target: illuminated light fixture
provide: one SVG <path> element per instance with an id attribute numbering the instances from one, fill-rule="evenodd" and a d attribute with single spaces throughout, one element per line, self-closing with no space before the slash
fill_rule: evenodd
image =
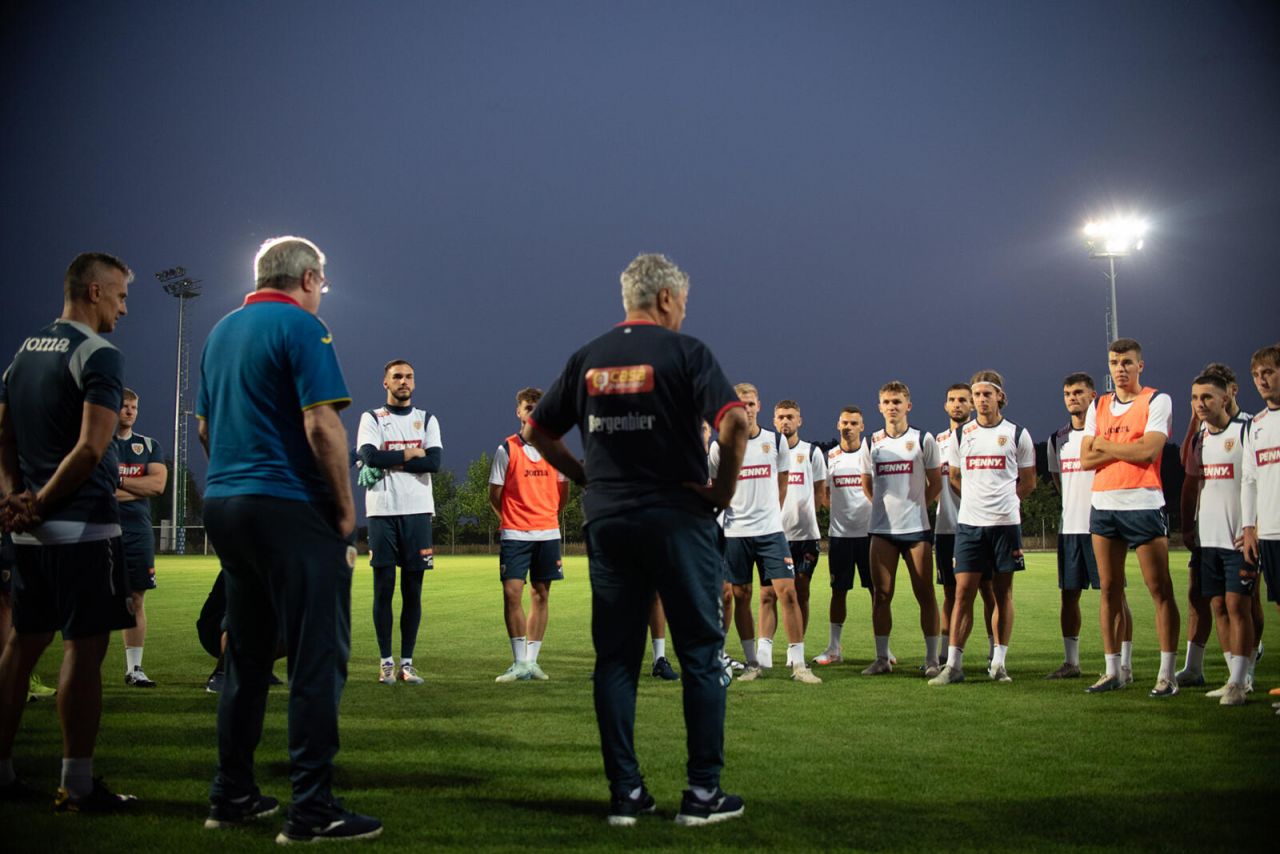
<path id="1" fill-rule="evenodd" d="M 1145 218 L 1137 216 L 1121 216 L 1105 220 L 1087 222 L 1083 229 L 1086 245 L 1092 258 L 1108 260 L 1107 278 L 1110 286 L 1110 300 L 1106 315 L 1107 345 L 1119 338 L 1118 332 L 1115 259 L 1125 257 L 1143 248 L 1146 234 L 1150 229 L 1150 224 Z M 1106 384 L 1107 391 L 1112 390 L 1112 381 L 1108 370 Z"/>

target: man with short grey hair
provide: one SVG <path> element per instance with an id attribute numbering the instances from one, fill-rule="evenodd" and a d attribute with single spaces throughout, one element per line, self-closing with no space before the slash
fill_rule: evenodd
<path id="1" fill-rule="evenodd" d="M 379 820 L 347 811 L 332 794 L 333 761 L 338 749 L 338 705 L 345 686 L 350 645 L 350 591 L 356 552 L 351 540 L 356 520 L 348 469 L 348 437 L 337 413 L 351 402 L 326 325 L 316 316 L 326 287 L 324 256 L 312 242 L 294 236 L 264 242 L 255 260 L 257 290 L 213 328 L 203 350 L 198 404 L 199 436 L 209 456 L 204 516 L 208 534 L 219 555 L 226 583 L 226 676 L 218 707 L 218 768 L 210 792 L 211 809 L 205 828 L 235 827 L 276 812 L 278 800 L 260 793 L 254 780 L 253 755 L 261 735 L 271 668 L 282 629 L 289 660 L 288 737 L 293 797 L 278 843 L 370 839 L 382 833 Z"/>

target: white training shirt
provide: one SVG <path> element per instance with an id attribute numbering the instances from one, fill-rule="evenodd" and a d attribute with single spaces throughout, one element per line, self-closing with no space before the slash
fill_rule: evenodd
<path id="1" fill-rule="evenodd" d="M 560 532 L 558 528 L 535 530 L 517 530 L 502 528 L 500 538 L 504 540 L 532 542 L 555 540 L 560 539 Z M 498 447 L 493 456 L 488 483 L 494 485 L 504 485 L 506 473 L 510 460 L 506 441 Z M 531 444 L 520 442 L 520 452 L 532 463 L 539 463 L 542 459 L 540 453 Z M 562 483 L 568 479 L 561 473 L 556 470 L 557 482 Z"/>
<path id="2" fill-rule="evenodd" d="M 1049 471 L 1060 475 L 1062 503 L 1061 534 L 1069 535 L 1090 534 L 1089 528 L 1094 470 L 1083 470 L 1080 463 L 1081 447 L 1084 429 L 1074 430 L 1069 423 L 1051 436 L 1047 450 Z"/>
<path id="3" fill-rule="evenodd" d="M 941 462 L 941 476 L 943 485 L 939 495 L 937 511 L 934 526 L 935 534 L 954 535 L 956 530 L 956 520 L 960 499 L 949 482 L 950 459 L 955 430 L 950 429 L 935 436 Z"/>
<path id="4" fill-rule="evenodd" d="M 790 454 L 777 454 L 778 437 L 771 431 L 761 429 L 756 436 L 748 439 L 733 499 L 723 515 L 723 525 L 726 537 L 750 537 L 783 532 L 779 498 L 778 471 L 789 471 Z M 718 471 L 720 452 L 718 442 L 712 444 L 709 456 L 710 475 L 713 479 Z"/>
<path id="5" fill-rule="evenodd" d="M 875 431 L 870 440 L 863 443 L 863 472 L 872 476 L 873 494 L 870 533 L 894 536 L 930 530 L 925 497 L 927 483 L 926 470 L 940 468 L 940 459 L 936 442 L 930 434 L 909 426 L 900 437 L 890 437 L 885 430 Z"/>
<path id="6" fill-rule="evenodd" d="M 1249 429 L 1242 474 L 1242 526 L 1255 526 L 1259 539 L 1280 540 L 1280 410 L 1265 409 L 1253 418 Z"/>
<path id="7" fill-rule="evenodd" d="M 790 542 L 820 539 L 814 492 L 814 483 L 827 480 L 825 457 L 820 448 L 802 440 L 789 449 L 784 436 L 781 452 L 789 457 L 788 464 L 789 468 L 788 485 L 782 509 L 782 523 L 785 536 Z"/>
<path id="8" fill-rule="evenodd" d="M 830 505 L 829 538 L 859 538 L 868 536 L 871 517 L 871 504 L 863 490 L 863 469 L 862 448 L 868 444 L 864 437 L 858 449 L 846 453 L 839 445 L 829 450 L 827 464 Z"/>
<path id="9" fill-rule="evenodd" d="M 1222 431 L 1215 433 L 1207 424 L 1195 435 L 1184 471 L 1189 476 L 1200 478 L 1200 488 L 1196 512 L 1198 540 L 1201 546 L 1233 550 L 1242 528 L 1241 500 L 1242 470 L 1249 429 L 1249 419 L 1236 415 Z"/>
<path id="10" fill-rule="evenodd" d="M 425 449 L 442 447 L 439 425 L 436 417 L 416 408 L 403 415 L 398 415 L 383 407 L 361 415 L 357 436 L 356 449 L 368 444 L 379 450 L 404 450 L 413 446 Z M 416 474 L 395 470 L 388 470 L 383 478 L 366 490 L 366 516 L 386 516 L 434 513 L 431 473 Z"/>
<path id="11" fill-rule="evenodd" d="M 1028 431 L 1003 418 L 997 425 L 986 427 L 975 421 L 964 426 L 959 443 L 951 448 L 951 464 L 959 468 L 961 476 L 961 501 L 957 521 L 961 524 L 984 527 L 1021 524 L 1020 507 L 1021 501 L 1017 494 L 1018 470 L 1035 467 L 1035 448 Z"/>
<path id="12" fill-rule="evenodd" d="M 1096 491 L 1092 493 L 1091 504 L 1093 508 L 1105 510 L 1129 510 L 1160 509 L 1165 506 L 1163 491 L 1157 488 L 1132 488 L 1114 490 Z M 1171 398 L 1166 393 L 1156 393 L 1150 402 L 1147 421 L 1143 433 L 1159 432 L 1167 438 L 1171 435 L 1173 422 Z M 1101 398 L 1097 398 L 1089 405 L 1084 430 L 1084 436 L 1097 437 L 1096 408 Z M 1111 412 L 1115 415 L 1123 415 L 1137 400 L 1121 403 L 1115 396 L 1111 395 Z"/>

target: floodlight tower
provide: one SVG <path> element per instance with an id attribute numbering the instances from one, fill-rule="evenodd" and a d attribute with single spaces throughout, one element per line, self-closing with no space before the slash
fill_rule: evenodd
<path id="1" fill-rule="evenodd" d="M 1130 216 L 1114 218 L 1110 220 L 1088 222 L 1083 229 L 1085 239 L 1091 258 L 1108 260 L 1107 276 L 1110 288 L 1110 299 L 1106 317 L 1107 344 L 1109 345 L 1118 338 L 1116 283 L 1116 259 L 1125 257 L 1143 248 L 1145 235 L 1150 226 L 1145 219 Z M 1105 389 L 1111 392 L 1113 383 L 1107 369 Z"/>
<path id="2" fill-rule="evenodd" d="M 187 301 L 200 296 L 200 281 L 192 279 L 183 267 L 178 266 L 155 273 L 156 280 L 160 281 L 166 293 L 179 299 L 176 382 L 174 425 L 174 463 L 171 520 L 173 527 L 173 547 L 177 554 L 185 553 L 186 498 L 188 449 L 188 433 L 186 416 L 191 415 L 188 397 L 189 375 L 189 349 L 185 328 L 185 309 Z"/>

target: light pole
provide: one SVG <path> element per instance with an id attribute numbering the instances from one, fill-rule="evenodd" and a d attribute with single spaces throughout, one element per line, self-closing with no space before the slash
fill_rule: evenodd
<path id="1" fill-rule="evenodd" d="M 1091 258 L 1108 260 L 1108 278 L 1110 290 L 1110 298 L 1106 319 L 1107 346 L 1119 338 L 1118 330 L 1116 286 L 1116 259 L 1127 256 L 1143 248 L 1145 235 L 1150 226 L 1144 218 L 1132 217 L 1115 217 L 1109 220 L 1088 222 L 1083 229 L 1084 236 Z M 1112 391 L 1112 382 L 1108 368 L 1106 376 L 1106 390 Z"/>
<path id="2" fill-rule="evenodd" d="M 166 293 L 179 299 L 177 338 L 177 359 L 174 428 L 174 464 L 171 521 L 173 528 L 173 547 L 176 554 L 185 554 L 185 527 L 188 445 L 187 423 L 185 417 L 190 411 L 188 399 L 189 349 L 185 331 L 185 307 L 188 300 L 200 296 L 200 281 L 189 277 L 184 267 L 179 266 L 155 273 L 156 280 L 160 281 Z"/>

